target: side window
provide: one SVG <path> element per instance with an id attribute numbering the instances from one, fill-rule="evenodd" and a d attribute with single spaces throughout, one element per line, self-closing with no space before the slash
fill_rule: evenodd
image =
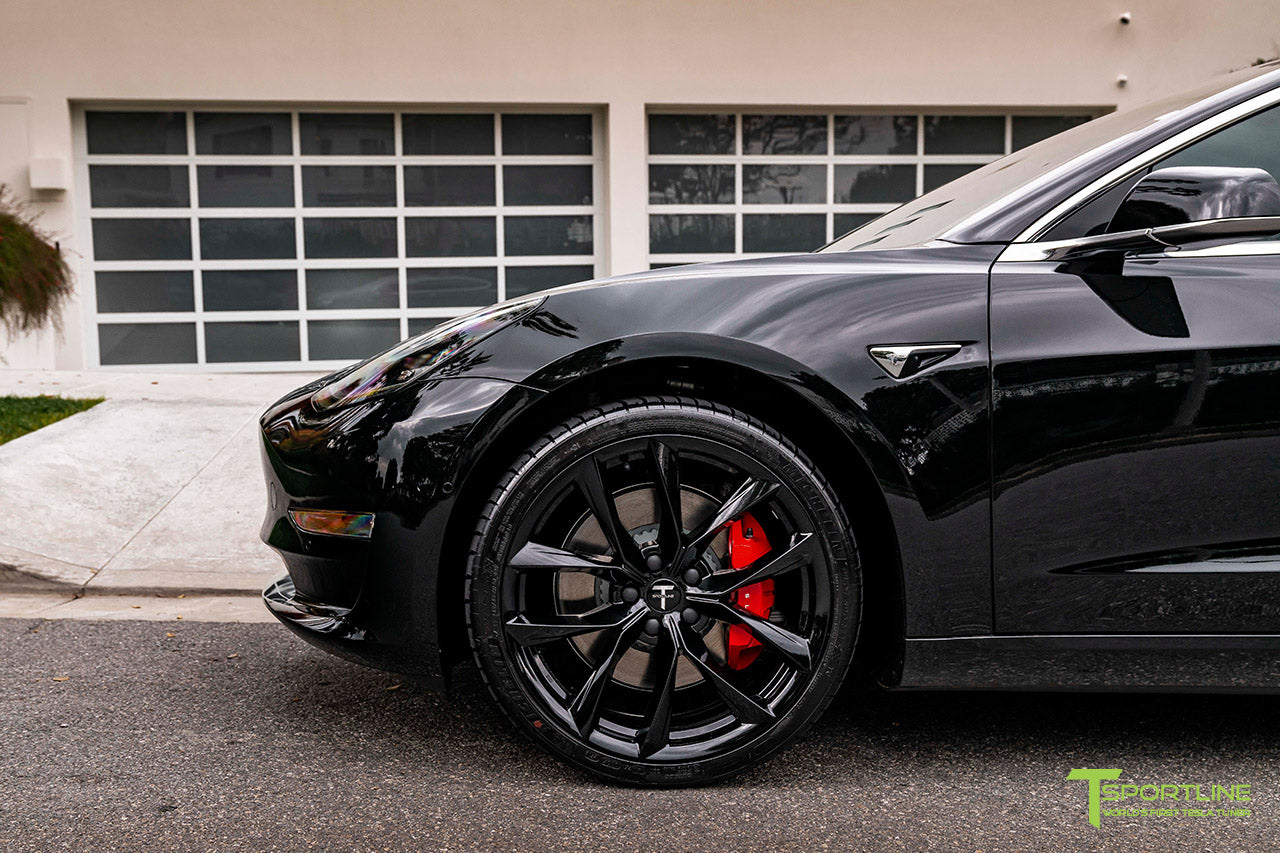
<path id="1" fill-rule="evenodd" d="M 1135 183 L 1149 171 L 1176 166 L 1213 166 L 1261 168 L 1280 181 L 1280 107 L 1273 107 L 1223 129 L 1145 168 L 1087 202 L 1054 225 L 1041 239 L 1048 240 L 1062 240 L 1102 233 L 1120 203 Z"/>

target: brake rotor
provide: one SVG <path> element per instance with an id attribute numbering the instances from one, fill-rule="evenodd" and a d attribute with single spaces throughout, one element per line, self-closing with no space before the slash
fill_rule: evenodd
<path id="1" fill-rule="evenodd" d="M 619 520 L 643 548 L 652 545 L 656 539 L 658 511 L 655 490 L 642 486 L 618 494 L 615 498 Z M 557 611 L 561 613 L 581 613 L 610 601 L 610 588 L 608 582 L 580 572 L 560 572 L 556 578 Z M 649 638 L 643 637 L 620 658 L 613 674 L 613 680 L 642 689 L 650 689 L 655 681 L 650 672 L 651 654 L 645 646 Z M 588 513 L 575 526 L 564 546 L 568 550 L 602 554 L 609 549 L 605 535 L 594 516 Z M 700 492 L 681 487 L 681 514 L 686 527 L 694 528 L 718 507 L 718 503 Z M 719 623 L 708 621 L 692 627 L 700 631 L 708 651 L 722 664 L 726 656 L 724 630 Z M 602 647 L 597 654 L 595 646 L 602 641 L 602 631 L 573 637 L 571 641 L 589 665 L 594 667 L 604 654 Z M 682 656 L 677 662 L 675 687 L 680 688 L 700 683 L 703 679 L 695 666 Z M 707 552 L 708 571 L 719 568 L 727 551 L 727 530 L 716 536 Z"/>

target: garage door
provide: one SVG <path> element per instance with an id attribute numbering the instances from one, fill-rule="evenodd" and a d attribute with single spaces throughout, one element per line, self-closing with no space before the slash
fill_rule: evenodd
<path id="1" fill-rule="evenodd" d="M 659 110 L 648 115 L 650 264 L 655 267 L 746 256 L 810 251 L 904 203 L 1004 155 L 1088 120 L 1091 112 L 1047 109 L 1033 114 L 999 111 L 940 116 L 924 112 L 876 113 L 862 110 L 818 111 L 780 114 L 759 112 L 721 113 Z"/>
<path id="2" fill-rule="evenodd" d="M 90 233 L 91 362 L 103 366 L 149 365 L 255 370 L 335 367 L 362 357 L 457 314 L 510 297 L 595 276 L 600 266 L 599 118 L 591 113 L 555 110 L 479 112 L 406 111 L 93 109 L 77 112 L 78 179 L 84 228 Z"/>

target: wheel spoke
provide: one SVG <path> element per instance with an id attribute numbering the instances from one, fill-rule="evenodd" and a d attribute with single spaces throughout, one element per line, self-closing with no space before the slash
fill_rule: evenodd
<path id="1" fill-rule="evenodd" d="M 653 651 L 651 668 L 654 674 L 653 700 L 650 705 L 647 716 L 648 723 L 639 733 L 639 754 L 641 758 L 648 758 L 666 746 L 669 738 L 677 665 L 680 657 L 679 642 L 676 638 L 677 618 L 669 615 L 664 621 L 664 628 Z"/>
<path id="2" fill-rule="evenodd" d="M 592 513 L 619 561 L 636 575 L 637 581 L 643 576 L 639 574 L 644 564 L 643 557 L 637 544 L 620 520 L 615 501 L 604 485 L 600 466 L 595 457 L 591 457 L 579 464 L 575 473 L 575 482 L 586 500 Z"/>
<path id="3" fill-rule="evenodd" d="M 635 641 L 641 629 L 642 622 L 646 615 L 642 610 L 637 609 L 616 629 L 611 631 L 607 639 L 609 646 L 608 653 L 588 678 L 571 703 L 568 710 L 580 735 L 586 739 L 599 722 L 600 703 L 606 688 L 610 682 L 618 662 Z"/>
<path id="4" fill-rule="evenodd" d="M 764 723 L 774 720 L 775 716 L 769 708 L 741 691 L 728 680 L 708 650 L 701 636 L 690 626 L 682 625 L 678 637 L 681 644 L 681 650 L 691 661 L 706 681 L 710 683 L 737 719 L 745 723 Z"/>
<path id="5" fill-rule="evenodd" d="M 711 518 L 703 524 L 697 532 L 692 535 L 690 544 L 685 550 L 683 564 L 688 565 L 707 547 L 723 527 L 761 501 L 772 495 L 780 487 L 777 483 L 752 477 L 748 477 L 724 502 Z"/>
<path id="6" fill-rule="evenodd" d="M 620 602 L 601 607 L 584 614 L 566 615 L 533 621 L 522 615 L 509 619 L 505 626 L 508 633 L 514 641 L 524 646 L 537 645 L 601 630 L 621 627 L 633 613 L 638 613 L 644 609 L 643 603 L 628 604 Z"/>
<path id="7" fill-rule="evenodd" d="M 618 575 L 627 575 L 624 568 L 602 556 L 586 555 L 528 541 L 509 561 L 509 565 L 524 572 L 552 571 L 585 573 L 608 580 L 616 580 Z"/>
<path id="8" fill-rule="evenodd" d="M 678 452 L 670 446 L 657 440 L 650 440 L 646 453 L 654 472 L 656 499 L 659 516 L 659 548 L 666 559 L 674 561 L 684 543 L 681 498 L 680 500 L 679 459 Z"/>
<path id="9" fill-rule="evenodd" d="M 705 602 L 707 610 L 728 623 L 745 625 L 759 641 L 779 654 L 794 667 L 805 672 L 812 670 L 812 655 L 810 641 L 790 631 L 729 604 L 718 602 Z"/>
<path id="10" fill-rule="evenodd" d="M 810 563 L 817 543 L 812 534 L 802 533 L 796 535 L 792 545 L 785 551 L 775 556 L 767 555 L 741 570 L 714 574 L 704 579 L 698 589 L 689 590 L 689 597 L 697 602 L 709 598 L 724 601 L 730 595 L 743 588 L 780 575 Z"/>

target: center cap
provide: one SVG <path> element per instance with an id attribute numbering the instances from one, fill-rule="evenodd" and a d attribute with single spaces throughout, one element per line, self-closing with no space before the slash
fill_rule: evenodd
<path id="1" fill-rule="evenodd" d="M 650 608 L 661 613 L 673 612 L 680 604 L 683 597 L 678 584 L 668 579 L 658 579 L 649 586 L 645 594 L 645 599 Z"/>

